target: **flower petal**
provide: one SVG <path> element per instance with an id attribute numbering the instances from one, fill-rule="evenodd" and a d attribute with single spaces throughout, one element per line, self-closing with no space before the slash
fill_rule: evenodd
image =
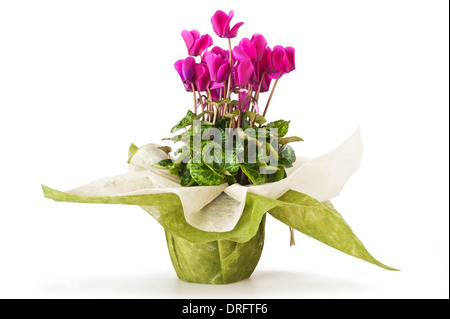
<path id="1" fill-rule="evenodd" d="M 187 30 L 183 30 L 181 33 L 181 35 L 183 38 L 185 42 L 188 52 L 189 55 L 190 53 L 191 49 L 195 41 L 195 40 L 192 34 Z"/>
<path id="2" fill-rule="evenodd" d="M 219 10 L 215 12 L 216 13 L 212 16 L 211 21 L 212 25 L 215 32 L 219 37 L 223 37 L 225 33 L 224 32 L 225 25 L 228 23 L 229 26 L 229 20 L 228 22 L 229 17 L 226 13 L 220 10 Z"/>
<path id="3" fill-rule="evenodd" d="M 194 45 L 192 49 L 192 54 L 190 55 L 197 56 L 198 56 L 203 52 L 210 46 L 214 43 L 213 42 L 212 37 L 207 34 L 205 34 L 195 41 Z"/>
<path id="4" fill-rule="evenodd" d="M 228 33 L 226 37 L 229 38 L 235 38 L 237 35 L 238 29 L 245 23 L 243 22 L 238 22 L 240 23 L 236 23 L 233 27 Z"/>
<path id="5" fill-rule="evenodd" d="M 182 65 L 182 69 L 184 80 L 184 82 L 192 82 L 195 72 L 195 59 L 192 57 L 188 57 L 183 61 Z"/>
<path id="6" fill-rule="evenodd" d="M 184 81 L 184 77 L 182 69 L 182 64 L 184 60 L 183 59 L 179 59 L 181 60 L 176 61 L 174 65 L 175 68 L 179 75 L 182 80 L 183 81 Z"/>
<path id="7" fill-rule="evenodd" d="M 236 85 L 243 86 L 247 86 L 248 82 L 254 71 L 253 64 L 250 60 L 240 60 L 236 68 L 237 73 L 235 77 L 236 79 Z"/>
<path id="8" fill-rule="evenodd" d="M 208 69 L 206 65 L 200 64 L 196 64 L 195 67 L 195 76 L 194 76 L 196 88 L 199 91 L 206 91 L 210 83 L 210 78 L 209 74 Z"/>
<path id="9" fill-rule="evenodd" d="M 259 62 L 261 61 L 263 57 L 264 51 L 267 45 L 267 41 L 266 40 L 262 34 L 254 34 L 252 37 L 251 41 L 254 46 L 256 50 L 257 56 L 257 62 Z"/>
<path id="10" fill-rule="evenodd" d="M 289 72 L 295 70 L 295 49 L 292 47 L 286 47 L 285 49 L 288 66 Z"/>
<path id="11" fill-rule="evenodd" d="M 238 60 L 248 60 L 249 58 L 249 56 L 244 52 L 240 46 L 235 46 L 233 49 L 233 56 Z"/>
<path id="12" fill-rule="evenodd" d="M 286 53 L 283 47 L 279 45 L 278 45 L 274 47 L 273 51 L 272 62 L 273 60 L 273 65 L 277 73 L 281 72 L 288 71 L 287 68 L 288 67 L 286 63 L 287 58 L 286 57 Z"/>
<path id="13" fill-rule="evenodd" d="M 209 71 L 210 75 L 212 81 L 217 81 L 217 72 L 220 66 L 222 59 L 221 57 L 213 53 L 209 53 L 206 57 L 205 59 L 206 65 Z"/>
<path id="14" fill-rule="evenodd" d="M 239 43 L 239 48 L 249 57 L 252 62 L 256 62 L 257 60 L 257 52 L 255 47 L 251 41 L 247 38 L 243 38 Z"/>
<path id="15" fill-rule="evenodd" d="M 217 74 L 217 79 L 216 77 L 217 82 L 224 83 L 222 82 L 228 79 L 230 71 L 231 68 L 229 63 L 228 62 L 223 64 L 219 67 Z"/>

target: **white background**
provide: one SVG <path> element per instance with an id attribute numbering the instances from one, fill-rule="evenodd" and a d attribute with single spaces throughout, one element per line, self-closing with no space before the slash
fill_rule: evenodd
<path id="1" fill-rule="evenodd" d="M 0 1 L 0 134 L 1 144 L 0 171 L 0 298 L 372 298 L 449 298 L 448 137 L 448 1 L 226 1 L 91 1 Z M 41 183 L 63 191 L 100 178 L 125 172 L 128 147 L 132 141 L 137 145 L 160 141 L 191 104 L 191 95 L 185 93 L 172 63 L 188 54 L 179 32 L 184 29 L 195 29 L 213 36 L 216 45 L 226 47 L 226 41 L 215 36 L 209 20 L 216 9 L 236 11 L 233 23 L 244 20 L 237 39 L 261 32 L 272 47 L 277 44 L 295 47 L 297 69 L 280 80 L 268 113 L 268 119 L 292 119 L 290 134 L 303 137 L 305 142 L 295 146 L 298 156 L 314 157 L 330 151 L 361 127 L 365 146 L 362 166 L 333 202 L 371 253 L 379 260 L 403 271 L 390 272 L 339 252 L 297 232 L 295 247 L 289 248 L 289 228 L 268 215 L 265 250 L 251 279 L 225 286 L 189 284 L 178 280 L 171 265 L 162 227 L 140 208 L 130 206 L 60 203 L 42 198 Z"/>

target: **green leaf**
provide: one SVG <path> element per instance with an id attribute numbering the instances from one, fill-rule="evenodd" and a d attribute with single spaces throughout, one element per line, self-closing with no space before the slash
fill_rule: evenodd
<path id="1" fill-rule="evenodd" d="M 190 170 L 187 164 L 183 164 L 181 167 L 181 173 L 180 180 L 181 180 L 180 184 L 185 187 L 192 186 L 195 182 L 195 181 L 190 174 Z"/>
<path id="2" fill-rule="evenodd" d="M 262 184 L 265 182 L 265 178 L 261 175 L 259 171 L 259 167 L 255 164 L 243 163 L 239 164 L 239 165 L 241 169 L 253 184 L 258 185 Z"/>
<path id="3" fill-rule="evenodd" d="M 198 118 L 194 118 L 193 120 L 186 122 L 182 128 L 184 128 L 193 124 L 195 120 L 196 121 L 199 121 L 200 117 Z M 207 126 L 209 127 L 213 125 L 214 124 L 209 121 L 201 121 L 201 126 Z M 215 113 L 212 111 L 206 111 L 201 113 L 203 114 L 210 113 Z"/>
<path id="4" fill-rule="evenodd" d="M 293 163 L 296 161 L 296 157 L 294 149 L 289 145 L 283 145 L 285 146 L 281 146 L 280 157 L 282 157 L 286 159 L 291 163 Z"/>
<path id="5" fill-rule="evenodd" d="M 262 124 L 266 123 L 266 119 L 262 116 L 256 113 L 248 111 L 243 112 L 245 113 L 252 123 L 253 121 L 258 124 Z"/>
<path id="6" fill-rule="evenodd" d="M 285 171 L 284 167 L 282 167 L 275 172 L 276 173 L 270 174 L 266 174 L 264 175 L 266 184 L 267 183 L 276 182 L 281 180 L 285 178 L 287 176 Z"/>
<path id="7" fill-rule="evenodd" d="M 249 128 L 251 124 L 250 120 L 249 120 L 248 116 L 244 115 L 246 116 L 243 116 L 242 127 L 243 130 L 245 130 Z"/>
<path id="8" fill-rule="evenodd" d="M 176 159 L 175 158 L 174 164 L 188 163 L 186 162 L 190 161 L 188 159 L 190 156 L 190 152 L 188 148 L 184 148 L 180 156 Z"/>
<path id="9" fill-rule="evenodd" d="M 184 146 L 179 148 L 174 152 L 174 156 L 178 156 L 177 155 L 182 153 L 184 151 L 188 150 L 187 147 L 188 146 Z"/>
<path id="10" fill-rule="evenodd" d="M 206 165 L 202 163 L 194 163 L 191 161 L 189 165 L 190 165 L 190 173 L 192 177 L 198 185 L 203 186 L 219 185 L 223 183 L 223 179 L 222 177 L 218 175 Z"/>
<path id="11" fill-rule="evenodd" d="M 286 144 L 280 146 L 280 155 L 278 160 L 279 164 L 280 165 L 282 165 L 287 168 L 294 166 L 292 164 L 296 161 L 296 157 L 294 149 L 290 146 Z"/>
<path id="12" fill-rule="evenodd" d="M 217 128 L 224 130 L 229 127 L 229 125 L 230 119 L 228 118 L 224 118 L 218 121 L 216 121 L 215 126 Z"/>
<path id="13" fill-rule="evenodd" d="M 195 120 L 197 120 L 201 119 L 203 115 L 208 114 L 214 114 L 214 111 L 210 110 L 205 110 L 195 117 Z"/>
<path id="14" fill-rule="evenodd" d="M 224 152 L 223 155 L 224 160 L 223 169 L 233 175 L 234 175 L 238 172 L 239 168 L 239 165 L 237 156 L 235 152 L 232 153 Z"/>
<path id="15" fill-rule="evenodd" d="M 303 139 L 297 136 L 290 136 L 292 137 L 287 137 L 279 138 L 278 140 L 278 144 L 281 145 L 282 145 L 293 142 L 303 142 Z"/>
<path id="16" fill-rule="evenodd" d="M 237 183 L 237 181 L 235 177 L 233 176 L 226 176 L 225 181 L 227 183 L 230 185 L 234 185 L 233 184 Z"/>
<path id="17" fill-rule="evenodd" d="M 269 130 L 272 129 L 276 129 L 278 133 L 277 136 L 280 138 L 284 137 L 287 133 L 289 129 L 289 127 L 290 121 L 280 120 L 279 120 L 272 122 L 268 123 L 266 127 L 268 131 Z"/>
<path id="18" fill-rule="evenodd" d="M 182 165 L 186 164 L 189 160 L 190 159 L 190 155 L 189 148 L 188 150 L 187 148 L 183 150 L 181 155 L 169 166 L 169 170 L 170 174 L 174 175 L 181 178 L 181 171 Z"/>
<path id="19" fill-rule="evenodd" d="M 127 163 L 129 164 L 132 158 L 139 149 L 139 147 L 138 147 L 132 143 L 129 148 L 128 155 L 128 159 Z"/>
<path id="20" fill-rule="evenodd" d="M 188 121 L 193 121 L 195 117 L 195 115 L 192 111 L 188 110 L 187 113 L 184 118 L 179 121 L 171 130 L 170 133 L 174 134 L 173 133 L 186 126 L 186 123 L 190 122 Z"/>
<path id="21" fill-rule="evenodd" d="M 206 141 L 202 150 L 202 155 L 203 163 L 211 169 L 214 173 L 218 175 L 222 178 L 224 178 L 226 174 L 224 172 L 224 162 L 222 149 L 221 145 L 218 144 L 212 141 Z"/>
<path id="22" fill-rule="evenodd" d="M 168 154 L 172 151 L 171 147 L 167 146 L 161 146 L 156 148 L 159 149 L 166 153 L 167 154 Z"/>
<path id="23" fill-rule="evenodd" d="M 264 153 L 264 148 L 260 147 L 258 150 L 257 158 L 258 162 L 266 163 L 270 161 L 271 159 L 274 160 L 274 161 L 279 159 L 279 157 L 278 153 L 275 149 L 271 144 L 266 142 L 265 148 L 265 152 Z"/>
<path id="24" fill-rule="evenodd" d="M 171 159 L 164 159 L 152 165 L 152 167 L 162 169 L 169 169 L 173 162 Z"/>
<path id="25" fill-rule="evenodd" d="M 179 134 L 181 135 L 176 135 L 168 138 L 164 138 L 161 140 L 165 141 L 163 140 L 169 140 L 174 142 L 175 143 L 181 141 L 183 137 L 183 134 Z"/>
<path id="26" fill-rule="evenodd" d="M 279 138 L 278 141 L 279 145 L 283 145 L 292 142 L 296 142 L 303 141 L 303 139 L 299 137 L 295 136 L 293 136 L 291 137 Z"/>
<path id="27" fill-rule="evenodd" d="M 238 159 L 235 152 L 231 153 L 226 152 L 222 145 L 215 142 L 207 140 L 208 141 L 202 141 L 202 155 L 203 163 L 209 167 L 212 171 L 218 175 L 223 178 L 227 175 L 232 175 L 236 174 L 239 169 Z"/>
<path id="28" fill-rule="evenodd" d="M 286 167 L 284 168 L 289 168 L 293 167 L 293 165 L 290 161 L 285 158 L 281 157 L 279 157 L 278 161 L 278 165 L 281 166 Z"/>
<path id="29" fill-rule="evenodd" d="M 226 118 L 232 118 L 236 116 L 239 116 L 241 114 L 240 110 L 236 109 L 236 111 L 235 109 L 232 113 L 226 112 L 222 115 Z"/>
<path id="30" fill-rule="evenodd" d="M 169 166 L 169 170 L 170 174 L 174 175 L 180 178 L 181 178 L 181 177 L 180 169 L 181 165 L 172 164 L 174 165 Z"/>
<path id="31" fill-rule="evenodd" d="M 245 144 L 243 139 L 245 138 L 245 134 L 242 130 L 238 129 L 237 132 L 237 136 L 236 136 L 230 131 L 226 131 L 223 133 L 224 137 L 223 148 L 226 152 L 227 150 L 227 145 L 233 146 L 233 151 L 234 155 L 232 155 L 237 157 L 236 161 L 237 163 L 238 159 L 242 162 L 243 162 L 245 154 Z M 230 149 L 231 151 L 231 146 Z"/>
<path id="32" fill-rule="evenodd" d="M 270 132 L 265 129 L 256 127 L 247 127 L 249 128 L 244 128 L 244 132 L 249 136 L 256 139 L 261 139 L 261 140 L 265 139 L 269 139 L 271 137 Z"/>
<path id="33" fill-rule="evenodd" d="M 219 106 L 226 103 L 227 104 L 229 104 L 233 102 L 228 98 L 224 99 L 223 99 L 217 102 L 211 101 L 210 101 L 207 99 L 205 99 L 205 102 L 209 104 L 213 104 L 214 105 Z"/>

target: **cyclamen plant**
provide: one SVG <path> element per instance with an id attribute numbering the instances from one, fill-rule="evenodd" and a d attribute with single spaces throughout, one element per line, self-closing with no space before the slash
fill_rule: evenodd
<path id="1" fill-rule="evenodd" d="M 236 37 L 243 21 L 229 27 L 235 12 L 226 13 L 219 10 L 211 18 L 212 26 L 218 37 L 228 39 L 228 51 L 216 45 L 208 51 L 213 44 L 213 38 L 207 34 L 202 35 L 196 30 L 182 30 L 181 35 L 186 45 L 189 57 L 175 61 L 174 66 L 180 77 L 186 91 L 193 94 L 193 111 L 189 110 L 185 116 L 172 128 L 171 134 L 185 128 L 185 132 L 167 139 L 177 142 L 183 141 L 185 145 L 174 152 L 179 157 L 173 161 L 170 157 L 155 164 L 154 167 L 169 169 L 170 173 L 180 177 L 182 186 L 201 186 L 218 185 L 223 183 L 258 184 L 277 181 L 286 177 L 285 168 L 291 168 L 296 159 L 294 150 L 287 144 L 291 142 L 302 141 L 299 137 L 286 137 L 290 121 L 282 120 L 267 123 L 265 117 L 278 82 L 283 75 L 295 70 L 295 48 L 275 45 L 271 50 L 262 34 L 254 34 L 251 39 L 242 38 L 237 46 L 232 48 L 231 39 Z M 262 113 L 259 106 L 260 94 L 271 91 Z M 168 146 L 160 148 L 168 153 L 172 150 Z"/>
<path id="2" fill-rule="evenodd" d="M 175 135 L 164 140 L 184 143 L 174 153 L 175 158 L 168 154 L 173 151 L 170 147 L 152 143 L 138 147 L 133 144 L 129 147 L 127 173 L 104 178 L 65 192 L 42 186 L 45 197 L 58 201 L 71 202 L 137 205 L 153 216 L 164 229 L 170 257 L 178 277 L 184 281 L 211 284 L 228 284 L 250 277 L 258 263 L 264 246 L 266 213 L 290 227 L 290 245 L 294 244 L 294 229 L 338 250 L 388 270 L 397 270 L 378 261 L 371 255 L 330 201 L 339 194 L 346 182 L 360 166 L 362 151 L 362 141 L 359 129 L 348 139 L 333 151 L 312 159 L 298 158 L 289 143 L 303 140 L 296 136 L 287 137 L 290 121 L 281 120 L 266 122 L 265 118 L 277 84 L 282 76 L 295 70 L 295 48 L 276 45 L 271 50 L 262 34 L 254 34 L 250 39 L 244 38 L 232 49 L 231 39 L 236 37 L 242 22 L 230 26 L 234 14 L 217 11 L 210 20 L 218 37 L 228 39 L 228 50 L 214 46 L 212 37 L 194 30 L 181 32 L 189 56 L 175 62 L 175 67 L 181 78 L 184 88 L 193 98 L 193 108 L 170 130 Z M 266 91 L 269 95 L 263 109 L 261 95 Z"/>

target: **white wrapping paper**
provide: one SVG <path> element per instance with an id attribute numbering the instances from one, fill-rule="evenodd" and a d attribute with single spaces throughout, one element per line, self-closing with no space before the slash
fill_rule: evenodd
<path id="1" fill-rule="evenodd" d="M 152 168 L 151 165 L 167 157 L 166 153 L 156 148 L 158 144 L 148 144 L 140 148 L 131 159 L 128 173 L 102 179 L 69 191 L 68 193 L 85 196 L 118 196 L 163 193 L 174 193 L 178 195 L 182 204 L 186 221 L 191 225 L 203 231 L 224 232 L 232 230 L 239 220 L 243 211 L 247 192 L 256 194 L 276 199 L 290 189 L 306 194 L 320 201 L 325 201 L 337 196 L 349 178 L 360 166 L 363 147 L 359 128 L 349 139 L 329 153 L 312 159 L 298 158 L 293 167 L 287 170 L 287 177 L 281 181 L 259 185 L 242 186 L 238 184 L 232 185 L 181 187 L 177 178 L 164 170 Z"/>

